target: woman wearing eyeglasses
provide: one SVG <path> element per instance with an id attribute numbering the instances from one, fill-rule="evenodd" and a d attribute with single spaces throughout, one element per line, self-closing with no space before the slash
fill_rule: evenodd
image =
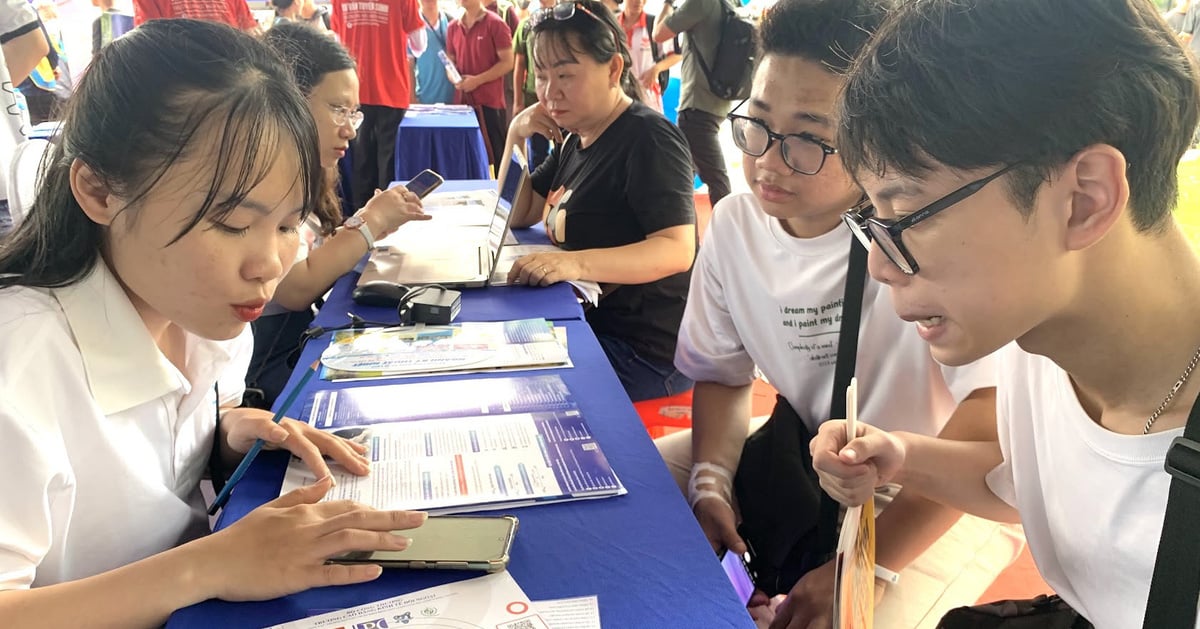
<path id="1" fill-rule="evenodd" d="M 632 73 L 626 38 L 611 12 L 597 1 L 562 2 L 529 17 L 538 103 L 518 114 L 509 130 L 508 143 L 520 146 L 535 133 L 554 140 L 558 148 L 530 177 L 533 192 L 530 204 L 514 208 L 513 225 L 527 226 L 542 220 L 551 239 L 563 251 L 528 255 L 516 261 L 509 276 L 510 282 L 544 285 L 578 279 L 600 282 L 604 293 L 599 304 L 586 316 L 631 399 L 635 401 L 671 395 L 689 389 L 693 384 L 672 366 L 675 342 L 686 299 L 696 242 L 691 163 L 685 139 L 678 129 L 640 101 L 639 81 Z"/>
<path id="2" fill-rule="evenodd" d="M 349 272 L 375 242 L 411 220 L 428 220 L 417 197 L 400 186 L 376 194 L 364 207 L 345 221 L 337 194 L 338 162 L 345 154 L 364 116 L 358 109 L 359 84 L 354 61 L 343 46 L 321 32 L 297 23 L 280 23 L 264 34 L 264 41 L 290 62 L 294 79 L 305 96 L 319 135 L 319 152 L 325 177 L 316 209 L 301 231 L 301 244 L 295 264 L 280 283 L 262 318 L 254 323 L 255 351 L 247 377 L 247 387 L 263 391 L 263 407 L 272 404 L 292 372 L 286 360 L 313 319 L 312 304 L 342 275 Z"/>

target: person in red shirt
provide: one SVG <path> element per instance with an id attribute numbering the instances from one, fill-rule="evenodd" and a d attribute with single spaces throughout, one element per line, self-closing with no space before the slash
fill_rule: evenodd
<path id="1" fill-rule="evenodd" d="M 418 57 L 426 47 L 424 24 L 420 18 L 418 0 L 334 0 L 331 21 L 332 29 L 357 62 L 360 83 L 359 98 L 364 119 L 352 144 L 352 169 L 351 184 L 354 207 L 363 207 L 377 189 L 386 189 L 395 176 L 395 147 L 398 128 L 411 102 L 410 74 L 408 48 Z"/>
<path id="2" fill-rule="evenodd" d="M 224 23 L 244 31 L 255 33 L 259 31 L 259 25 L 251 13 L 245 0 L 134 0 L 134 21 L 136 26 L 152 19 L 187 18 Z"/>
<path id="3" fill-rule="evenodd" d="M 447 53 L 463 78 L 457 85 L 456 102 L 474 107 L 487 140 L 490 162 L 496 166 L 504 153 L 504 143 L 507 132 L 507 116 L 503 82 L 513 68 L 512 34 L 507 24 L 495 13 L 486 9 L 480 0 L 459 0 L 464 10 L 463 16 L 449 25 L 447 32 Z"/>
<path id="4" fill-rule="evenodd" d="M 497 0 L 494 0 L 490 3 L 485 5 L 486 9 L 495 13 L 504 21 L 509 28 L 511 34 L 515 34 L 518 24 L 520 20 L 517 14 L 516 8 L 512 3 L 508 2 L 501 3 Z"/>

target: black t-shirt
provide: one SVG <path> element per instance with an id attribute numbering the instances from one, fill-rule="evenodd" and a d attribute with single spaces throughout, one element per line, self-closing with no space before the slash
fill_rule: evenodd
<path id="1" fill-rule="evenodd" d="M 532 174 L 533 189 L 547 198 L 550 209 L 545 222 L 550 239 L 566 251 L 616 247 L 644 241 L 648 234 L 677 225 L 695 225 L 693 174 L 687 142 L 678 128 L 650 108 L 635 101 L 587 148 L 581 148 L 579 137 L 572 135 Z M 587 319 L 596 333 L 623 338 L 642 357 L 667 366 L 673 363 L 676 339 L 687 296 L 691 269 L 647 284 L 635 285 L 606 285 L 599 305 L 588 312 Z"/>

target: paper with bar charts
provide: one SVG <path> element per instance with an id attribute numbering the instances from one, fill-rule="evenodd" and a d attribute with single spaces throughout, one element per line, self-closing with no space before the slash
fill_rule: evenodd
<path id="1" fill-rule="evenodd" d="M 420 627 L 444 629 L 559 629 L 549 624 L 507 571 L 439 586 L 375 602 L 266 628 L 271 629 L 398 629 L 402 627 Z"/>
<path id="2" fill-rule="evenodd" d="M 377 424 L 352 430 L 355 434 L 348 436 L 367 446 L 372 472 L 367 476 L 355 476 L 334 463 L 330 465 L 336 484 L 322 500 L 351 500 L 382 509 L 423 510 L 435 514 L 444 514 L 503 509 L 548 502 L 610 497 L 627 493 L 578 410 L 416 420 Z M 316 482 L 313 472 L 298 459 L 291 460 L 280 493 Z"/>
<path id="3" fill-rule="evenodd" d="M 473 372 L 538 368 L 557 368 L 570 366 L 564 328 L 557 327 L 543 318 L 498 322 L 470 322 L 446 326 L 419 326 L 400 328 L 372 328 L 361 330 L 342 330 L 334 333 L 332 341 L 322 354 L 321 378 L 327 380 L 347 380 L 447 372 Z"/>
<path id="4" fill-rule="evenodd" d="M 875 598 L 874 572 L 875 564 L 875 518 L 874 501 L 871 497 L 864 505 L 848 508 L 844 517 L 837 547 L 837 557 L 835 567 L 835 592 L 834 627 L 838 629 L 872 629 Z M 847 391 L 847 439 L 852 440 L 857 434 L 857 379 L 853 377 Z"/>

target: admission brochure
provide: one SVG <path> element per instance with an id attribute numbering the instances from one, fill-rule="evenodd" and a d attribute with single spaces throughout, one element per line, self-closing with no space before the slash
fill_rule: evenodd
<path id="1" fill-rule="evenodd" d="M 578 409 L 574 399 L 560 376 L 509 377 L 448 381 L 442 380 L 419 383 L 356 387 L 338 390 L 322 390 L 314 393 L 298 417 L 315 427 L 324 430 L 410 420 L 550 411 L 568 411 Z"/>
<path id="2" fill-rule="evenodd" d="M 570 363 L 565 337 L 565 328 L 557 328 L 543 318 L 498 322 L 473 322 L 444 326 L 418 326 L 394 328 L 373 328 L 362 330 L 343 330 L 336 332 L 321 358 L 321 377 L 326 380 L 361 379 L 450 372 L 468 373 L 486 371 L 567 367 Z"/>
<path id="3" fill-rule="evenodd" d="M 361 478 L 331 464 L 336 483 L 324 500 L 354 500 L 382 509 L 424 510 L 436 514 L 502 509 L 544 502 L 608 497 L 626 493 L 565 386 L 556 376 L 428 383 L 357 388 L 316 394 L 308 404 L 305 416 L 311 423 L 367 445 L 372 474 Z M 316 482 L 315 476 L 305 464 L 294 458 L 286 473 L 281 493 Z M 460 397 L 447 396 L 451 384 L 464 393 Z M 465 407 L 471 407 L 472 413 L 457 414 Z M 493 395 L 497 398 L 489 402 L 478 402 Z"/>
<path id="4" fill-rule="evenodd" d="M 835 565 L 835 603 L 833 628 L 838 629 L 872 629 L 875 598 L 874 571 L 875 563 L 875 516 L 874 501 L 872 497 L 862 505 L 848 508 L 844 517 L 837 547 L 837 557 Z M 848 442 L 857 436 L 857 378 L 852 378 L 846 394 L 847 421 L 846 426 Z"/>

